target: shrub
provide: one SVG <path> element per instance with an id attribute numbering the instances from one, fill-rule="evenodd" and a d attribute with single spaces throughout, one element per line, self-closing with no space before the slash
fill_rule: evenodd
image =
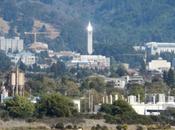
<path id="1" fill-rule="evenodd" d="M 143 130 L 143 127 L 139 125 L 138 125 L 136 129 L 137 130 Z"/>
<path id="2" fill-rule="evenodd" d="M 74 106 L 73 102 L 71 102 L 71 100 L 69 98 L 62 96 L 58 94 L 47 94 L 49 95 L 45 95 L 41 97 L 41 99 L 37 105 L 37 111 L 39 114 L 40 115 L 52 116 L 63 117 L 67 117 L 71 116 L 77 112 L 75 107 Z"/>
<path id="3" fill-rule="evenodd" d="M 64 129 L 64 124 L 59 122 L 59 124 L 58 122 L 55 126 L 55 128 L 60 129 Z"/>
<path id="4" fill-rule="evenodd" d="M 121 125 L 117 125 L 116 128 L 118 130 L 122 130 L 122 126 Z"/>
<path id="5" fill-rule="evenodd" d="M 17 96 L 14 98 L 6 101 L 6 108 L 5 108 L 9 113 L 10 116 L 16 118 L 22 118 L 31 117 L 33 114 L 35 110 L 35 108 L 34 104 L 30 102 L 27 98 L 18 96 Z"/>
<path id="6" fill-rule="evenodd" d="M 68 125 L 67 124 L 66 129 L 72 129 L 73 128 L 72 125 Z"/>

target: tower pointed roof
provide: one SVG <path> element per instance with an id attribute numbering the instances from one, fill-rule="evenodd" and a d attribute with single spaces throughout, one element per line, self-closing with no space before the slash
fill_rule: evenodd
<path id="1" fill-rule="evenodd" d="M 89 22 L 87 29 L 89 31 L 93 31 L 93 28 L 90 21 Z"/>

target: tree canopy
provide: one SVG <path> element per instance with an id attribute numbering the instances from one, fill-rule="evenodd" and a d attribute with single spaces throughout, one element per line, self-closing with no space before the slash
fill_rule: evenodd
<path id="1" fill-rule="evenodd" d="M 10 116 L 17 118 L 24 118 L 32 116 L 34 114 L 35 108 L 34 104 L 29 101 L 31 100 L 29 100 L 25 97 L 15 96 L 17 97 L 15 97 L 12 99 L 7 100 L 6 103 L 6 108 L 5 108 L 9 113 Z"/>
<path id="2" fill-rule="evenodd" d="M 69 98 L 62 96 L 59 94 L 53 93 L 55 94 L 47 94 L 42 96 L 41 99 L 37 105 L 37 112 L 40 114 L 38 115 L 44 116 L 42 115 L 50 116 L 63 117 L 67 117 L 71 116 L 76 113 L 76 110 L 73 103 Z"/>

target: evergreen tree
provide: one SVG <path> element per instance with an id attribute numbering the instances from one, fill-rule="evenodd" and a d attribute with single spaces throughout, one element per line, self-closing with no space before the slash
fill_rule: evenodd
<path id="1" fill-rule="evenodd" d="M 173 70 L 171 68 L 168 72 L 167 83 L 170 87 L 173 87 L 175 84 L 175 75 Z"/>

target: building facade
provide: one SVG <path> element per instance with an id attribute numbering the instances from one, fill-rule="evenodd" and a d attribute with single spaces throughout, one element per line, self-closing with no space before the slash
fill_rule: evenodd
<path id="1" fill-rule="evenodd" d="M 36 58 L 35 54 L 34 54 L 30 52 L 26 52 L 25 51 L 15 54 L 10 54 L 6 55 L 12 60 L 10 61 L 16 64 L 20 61 L 26 65 L 28 66 L 32 65 L 36 63 Z"/>
<path id="2" fill-rule="evenodd" d="M 175 43 L 167 43 L 153 42 L 148 42 L 150 43 L 146 43 L 145 47 L 148 54 L 152 55 L 159 54 L 165 52 L 175 52 Z"/>
<path id="3" fill-rule="evenodd" d="M 171 68 L 171 63 L 166 61 L 167 60 L 163 60 L 162 58 L 157 59 L 159 60 L 152 60 L 152 61 L 148 63 L 147 69 L 150 71 L 156 71 L 160 72 L 167 71 Z"/>
<path id="4" fill-rule="evenodd" d="M 16 37 L 13 39 L 7 39 L 3 37 L 0 37 L 0 50 L 2 50 L 6 52 L 6 53 L 9 52 L 13 52 L 11 53 L 16 52 L 20 52 L 24 49 L 24 45 L 22 44 L 24 44 L 23 40 L 18 37 Z"/>
<path id="5" fill-rule="evenodd" d="M 69 66 L 70 67 L 77 67 L 77 66 L 81 68 L 96 69 L 102 70 L 107 69 L 111 68 L 110 67 L 110 58 L 106 57 L 107 56 L 97 55 L 80 55 L 73 57 L 74 58 L 70 61 Z"/>
<path id="6" fill-rule="evenodd" d="M 163 94 L 159 94 L 155 95 L 152 95 L 151 97 L 151 101 L 147 102 L 148 103 L 142 102 L 141 103 L 137 96 L 132 95 L 128 96 L 128 102 L 137 113 L 141 115 L 159 115 L 163 110 L 164 112 L 167 108 L 172 107 L 170 108 L 175 108 L 175 106 L 174 97 L 172 96 L 168 96 L 166 101 L 166 96 Z"/>

